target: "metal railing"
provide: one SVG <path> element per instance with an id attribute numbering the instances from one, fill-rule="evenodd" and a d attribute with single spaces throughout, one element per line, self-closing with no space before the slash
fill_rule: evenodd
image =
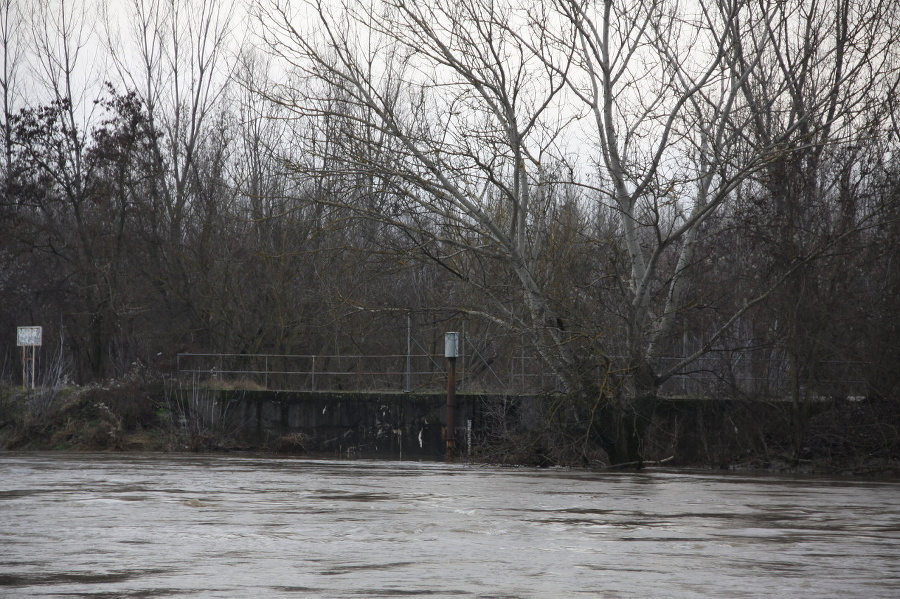
<path id="1" fill-rule="evenodd" d="M 691 363 L 684 370 L 665 381 L 658 390 L 659 396 L 701 398 L 787 398 L 791 396 L 793 384 L 790 365 L 786 359 L 754 357 L 738 353 L 724 353 L 704 356 Z M 867 362 L 831 360 L 814 363 L 815 375 L 810 377 L 807 371 L 799 377 L 801 397 L 845 397 L 864 396 L 868 394 L 868 382 L 864 374 Z M 548 391 L 559 390 L 559 384 L 554 376 L 547 371 L 539 357 L 524 355 L 510 357 L 507 373 L 511 388 Z M 613 363 L 612 379 L 621 378 L 625 370 L 625 359 L 621 357 L 610 357 Z M 682 361 L 680 357 L 662 357 L 655 366 L 659 372 Z M 598 381 L 606 379 L 600 368 L 595 375 Z"/>
<path id="2" fill-rule="evenodd" d="M 347 355 L 215 354 L 183 353 L 177 355 L 177 369 L 180 375 L 214 387 L 225 388 L 307 391 L 400 391 L 410 392 L 439 391 L 446 387 L 446 359 L 440 354 Z M 660 387 L 660 395 L 695 397 L 744 397 L 761 398 L 788 397 L 791 393 L 790 369 L 784 360 L 771 358 L 748 359 L 740 355 L 711 355 L 694 361 L 683 373 L 673 376 Z M 560 382 L 540 358 L 523 352 L 503 360 L 488 361 L 476 351 L 471 351 L 457 362 L 457 390 L 465 391 L 529 393 L 561 391 Z M 806 381 L 801 391 L 808 396 L 844 395 L 866 395 L 866 382 L 860 372 L 865 363 L 837 361 L 819 364 L 820 373 L 813 382 Z M 679 358 L 671 357 L 660 360 L 659 368 L 675 363 Z M 598 370 L 598 380 L 604 377 Z"/>
<path id="3" fill-rule="evenodd" d="M 177 355 L 177 369 L 180 375 L 190 377 L 213 386 L 273 390 L 346 391 L 419 391 L 437 389 L 446 385 L 446 376 L 443 364 L 444 358 L 425 354 L 369 355 L 295 355 L 273 354 L 215 354 L 183 353 Z M 459 374 L 465 381 L 465 371 Z"/>

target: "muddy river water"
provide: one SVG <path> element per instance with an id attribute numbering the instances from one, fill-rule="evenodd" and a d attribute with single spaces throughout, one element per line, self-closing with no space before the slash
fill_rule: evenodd
<path id="1" fill-rule="evenodd" d="M 609 473 L 382 461 L 327 461 L 257 457 L 39 453 L 0 453 L 0 597 L 575 597 L 763 597 L 767 598 L 900 597 L 900 481 L 659 471 Z"/>

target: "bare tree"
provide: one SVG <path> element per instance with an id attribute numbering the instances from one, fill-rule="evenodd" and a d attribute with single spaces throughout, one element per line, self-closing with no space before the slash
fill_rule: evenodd
<path id="1" fill-rule="evenodd" d="M 304 83 L 284 87 L 273 99 L 292 108 L 299 117 L 333 124 L 326 145 L 317 140 L 311 161 L 294 163 L 299 173 L 342 172 L 345 188 L 337 202 L 400 229 L 414 248 L 446 268 L 479 294 L 471 310 L 528 335 L 571 393 L 611 398 L 618 414 L 628 414 L 637 398 L 654 397 L 661 384 L 716 346 L 738 321 L 814 257 L 813 249 L 795 256 L 782 271 L 725 314 L 674 363 L 663 357 L 679 349 L 680 334 L 698 302 L 692 283 L 704 262 L 697 257 L 698 246 L 714 231 L 710 220 L 767 172 L 804 148 L 840 143 L 839 126 L 858 128 L 874 89 L 884 89 L 893 55 L 890 1 L 858 12 L 847 2 L 830 22 L 821 8 L 800 3 L 663 2 L 601 3 L 565 0 L 530 5 L 472 0 L 460 2 L 342 4 L 303 2 L 295 14 L 287 3 L 259 3 L 264 42 Z M 581 211 L 592 202 L 612 208 L 628 268 L 620 323 L 625 335 L 612 335 L 578 306 L 578 280 L 567 280 L 570 291 L 562 294 L 545 259 L 551 251 L 548 220 L 567 195 Z M 608 238 L 589 239 L 599 253 L 611 249 Z M 813 178 L 819 167 L 815 158 L 804 175 Z M 557 194 L 568 185 L 581 187 L 581 192 Z M 497 291 L 514 284 L 514 297 Z"/>
<path id="2" fill-rule="evenodd" d="M 12 160 L 12 128 L 10 117 L 21 100 L 20 91 L 21 84 L 19 72 L 23 61 L 25 39 L 22 33 L 25 28 L 24 18 L 19 3 L 15 0 L 4 0 L 0 5 L 0 47 L 3 53 L 2 64 L 0 68 L 0 94 L 2 94 L 2 114 L 3 132 L 3 166 L 5 172 L 9 167 Z"/>
<path id="3" fill-rule="evenodd" d="M 166 318 L 173 324 L 167 339 L 179 343 L 190 339 L 205 310 L 197 304 L 195 276 L 212 274 L 207 267 L 213 246 L 201 247 L 204 242 L 216 239 L 210 227 L 221 225 L 235 197 L 224 171 L 230 144 L 224 101 L 231 79 L 237 51 L 232 19 L 236 18 L 233 4 L 203 0 L 134 0 L 107 15 L 106 41 L 116 78 L 135 91 L 145 107 L 153 130 L 161 132 L 150 147 L 156 163 L 165 166 L 150 184 L 143 199 L 147 221 L 142 236 L 148 255 L 146 277 L 153 282 Z"/>
<path id="4" fill-rule="evenodd" d="M 777 143 L 780 152 L 746 184 L 741 195 L 765 197 L 765 229 L 747 229 L 768 248 L 771 273 L 789 273 L 769 306 L 779 324 L 778 345 L 783 348 L 795 415 L 794 450 L 799 449 L 806 417 L 806 400 L 822 386 L 816 382 L 829 379 L 835 363 L 851 359 L 855 352 L 847 343 L 838 351 L 833 335 L 850 312 L 837 305 L 853 296 L 861 283 L 840 270 L 852 271 L 858 258 L 865 255 L 866 231 L 881 224 L 890 211 L 890 200 L 874 197 L 871 185 L 886 148 L 893 144 L 888 127 L 889 100 L 897 86 L 897 3 L 869 0 L 828 6 L 798 2 L 776 3 L 761 2 L 743 11 L 726 32 L 733 48 L 729 63 L 735 73 L 742 72 L 741 93 L 747 113 L 753 115 L 745 131 L 750 144 L 763 147 Z M 792 271 L 792 264 L 805 263 L 804 269 Z M 759 63 L 758 69 L 746 69 L 749 62 Z M 757 47 L 747 48 L 750 39 Z"/>
<path id="5" fill-rule="evenodd" d="M 870 130 L 867 119 L 879 119 L 876 96 L 892 86 L 895 41 L 895 3 L 843 4 L 837 12 L 807 3 L 640 3 L 630 6 L 560 1 L 557 9 L 576 25 L 583 60 L 570 78 L 572 91 L 592 110 L 599 167 L 606 185 L 600 187 L 618 211 L 631 266 L 630 305 L 623 316 L 627 332 L 624 398 L 653 395 L 666 380 L 721 343 L 746 312 L 767 299 L 843 237 L 871 222 L 872 212 L 860 211 L 848 228 L 809 243 L 803 251 L 793 252 L 781 268 L 730 308 L 721 310 L 715 326 L 697 336 L 693 348 L 673 363 L 663 361 L 664 353 L 677 350 L 678 332 L 689 321 L 692 308 L 703 294 L 692 284 L 704 263 L 696 255 L 698 244 L 715 231 L 709 220 L 759 182 L 761 173 L 770 173 L 802 155 L 805 163 L 791 178 L 779 178 L 767 192 L 776 197 L 797 186 L 804 186 L 807 196 L 822 196 L 822 150 L 855 143 L 854 136 Z M 827 210 L 808 218 L 829 218 Z M 559 47 L 569 48 L 561 37 Z"/>
<path id="6" fill-rule="evenodd" d="M 513 36 L 505 24 L 516 16 L 511 7 L 498 3 L 474 1 L 450 4 L 393 2 L 368 5 L 345 3 L 339 9 L 314 2 L 302 3 L 302 17 L 293 16 L 283 4 L 258 6 L 267 46 L 305 77 L 303 86 L 284 90 L 275 100 L 291 107 L 300 115 L 331 123 L 336 128 L 327 145 L 316 143 L 312 161 L 294 165 L 299 172 L 317 174 L 322 164 L 343 174 L 345 205 L 404 231 L 410 243 L 491 299 L 497 299 L 486 313 L 482 305 L 460 306 L 534 337 L 538 349 L 572 391 L 580 388 L 570 341 L 541 282 L 542 273 L 538 271 L 542 233 L 540 223 L 547 208 L 546 171 L 559 160 L 561 118 L 556 109 L 565 78 L 538 61 L 534 51 Z M 497 264 L 505 282 L 510 276 L 519 299 L 515 306 L 494 295 L 493 281 L 472 267 L 485 262 Z M 296 18 L 311 18 L 315 27 L 297 28 Z"/>
<path id="7" fill-rule="evenodd" d="M 155 150 L 159 160 L 167 164 L 166 175 L 159 182 L 159 195 L 162 200 L 171 235 L 177 239 L 188 211 L 192 179 L 196 173 L 196 161 L 206 134 L 214 125 L 213 120 L 232 75 L 234 43 L 231 20 L 234 8 L 231 4 L 202 0 L 134 0 L 128 5 L 126 21 L 131 25 L 128 34 L 122 37 L 114 20 L 108 26 L 108 40 L 116 71 L 128 88 L 136 90 L 146 106 L 153 126 L 164 133 Z"/>

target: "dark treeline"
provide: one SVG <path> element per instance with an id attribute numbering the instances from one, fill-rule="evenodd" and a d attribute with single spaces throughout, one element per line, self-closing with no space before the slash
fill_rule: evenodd
<path id="1" fill-rule="evenodd" d="M 311 3 L 253 2 L 251 36 L 233 7 L 209 0 L 135 1 L 119 16 L 43 0 L 32 15 L 20 1 L 2 0 L 3 190 L 0 212 L 0 353 L 4 381 L 19 381 L 15 326 L 43 325 L 42 367 L 79 385 L 119 377 L 141 369 L 169 375 L 178 352 L 255 354 L 374 355 L 404 353 L 410 321 L 420 347 L 438 354 L 443 331 L 462 330 L 479 355 L 470 384 L 495 385 L 508 379 L 510 359 L 530 355 L 529 369 L 553 373 L 542 391 L 561 391 L 523 425 L 542 446 L 558 447 L 558 460 L 594 459 L 600 450 L 619 462 L 639 455 L 645 407 L 660 395 L 724 396 L 749 400 L 790 399 L 800 436 L 809 404 L 824 397 L 897 397 L 900 386 L 900 67 L 897 0 L 846 0 L 828 6 L 806 1 L 598 3 L 574 0 L 336 3 L 326 11 Z M 107 66 L 84 77 L 93 46 Z"/>

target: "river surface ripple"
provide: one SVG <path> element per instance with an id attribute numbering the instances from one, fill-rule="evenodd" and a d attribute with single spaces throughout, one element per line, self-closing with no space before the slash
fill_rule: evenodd
<path id="1" fill-rule="evenodd" d="M 0 458 L 0 597 L 573 597 L 881 597 L 900 598 L 900 481 L 673 472 L 610 473 L 378 461 L 326 461 L 265 457 L 1 453 Z"/>

